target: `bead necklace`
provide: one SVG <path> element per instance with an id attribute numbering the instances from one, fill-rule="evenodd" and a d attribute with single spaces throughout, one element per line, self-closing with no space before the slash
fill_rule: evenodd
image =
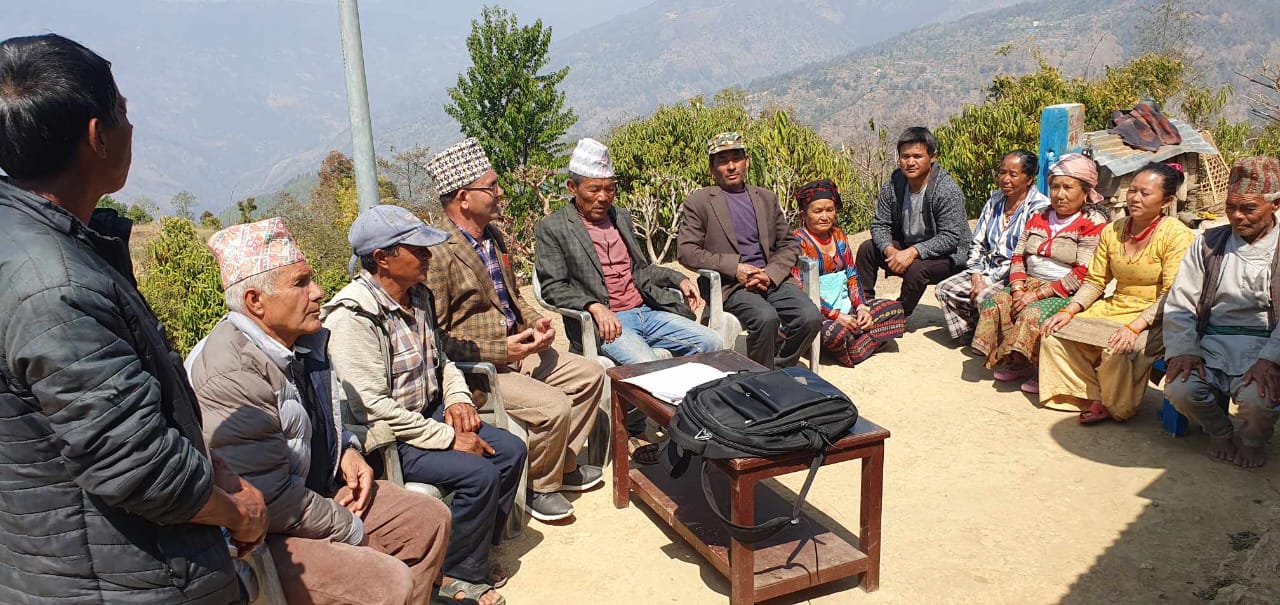
<path id="1" fill-rule="evenodd" d="M 1132 232 L 1133 220 L 1131 216 L 1126 226 L 1126 232 L 1129 237 L 1131 242 L 1135 243 L 1139 243 L 1151 235 L 1163 219 L 1163 215 L 1158 217 L 1137 235 Z"/>

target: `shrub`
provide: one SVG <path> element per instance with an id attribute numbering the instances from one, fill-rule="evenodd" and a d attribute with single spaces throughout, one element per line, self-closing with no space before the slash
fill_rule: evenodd
<path id="1" fill-rule="evenodd" d="M 216 323 L 227 311 L 221 289 L 219 268 L 212 254 L 208 251 L 191 221 L 181 218 L 165 217 L 159 234 L 146 247 L 139 288 L 164 327 L 174 348 L 185 356 L 197 342 L 210 332 Z"/>
<path id="2" fill-rule="evenodd" d="M 975 217 L 995 187 L 992 171 L 1005 153 L 1020 148 L 1038 150 L 1040 111 L 1045 106 L 1062 103 L 1083 103 L 1085 107 L 1085 130 L 1092 131 L 1108 128 L 1112 110 L 1128 110 L 1143 98 L 1151 98 L 1162 105 L 1185 84 L 1186 67 L 1180 62 L 1167 56 L 1148 54 L 1136 58 L 1121 67 L 1108 67 L 1102 76 L 1091 79 L 1066 77 L 1042 58 L 1037 72 L 1021 76 L 1000 76 L 994 79 L 988 91 L 988 99 L 982 105 L 967 105 L 936 130 L 939 143 L 939 162 L 951 173 L 966 195 L 969 215 Z"/>

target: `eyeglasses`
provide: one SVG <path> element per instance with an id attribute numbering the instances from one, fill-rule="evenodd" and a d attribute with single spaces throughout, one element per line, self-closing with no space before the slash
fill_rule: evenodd
<path id="1" fill-rule="evenodd" d="M 495 198 L 499 197 L 497 191 L 499 187 L 496 183 L 494 185 L 483 187 L 464 187 L 460 189 L 470 191 L 485 191 L 491 196 Z"/>

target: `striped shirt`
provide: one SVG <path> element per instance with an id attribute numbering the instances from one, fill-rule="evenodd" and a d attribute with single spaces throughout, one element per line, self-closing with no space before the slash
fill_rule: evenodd
<path id="1" fill-rule="evenodd" d="M 1049 199 L 1033 187 L 1006 224 L 1001 223 L 1008 199 L 1000 190 L 994 191 L 982 210 L 975 226 L 967 264 L 968 268 L 980 273 L 994 283 L 1002 283 L 1008 278 L 1013 254 L 1025 226 L 1031 216 L 1048 207 Z"/>

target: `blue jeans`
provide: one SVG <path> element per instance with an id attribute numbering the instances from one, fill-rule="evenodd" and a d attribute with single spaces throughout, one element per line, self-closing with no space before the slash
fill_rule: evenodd
<path id="1" fill-rule="evenodd" d="M 657 311 L 643 305 L 616 314 L 622 329 L 620 336 L 611 342 L 601 343 L 600 352 L 619 365 L 629 365 L 658 359 L 655 348 L 668 349 L 675 357 L 719 350 L 724 347 L 721 337 L 710 329 L 679 315 L 662 311 Z M 629 435 L 638 436 L 644 432 L 644 416 L 633 408 L 628 411 L 626 424 Z"/>

